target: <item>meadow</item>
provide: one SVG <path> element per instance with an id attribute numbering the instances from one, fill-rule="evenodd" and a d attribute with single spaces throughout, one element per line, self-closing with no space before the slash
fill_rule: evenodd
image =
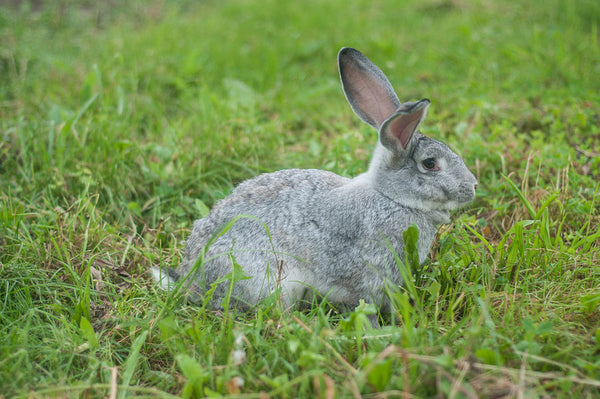
<path id="1" fill-rule="evenodd" d="M 288 2 L 273 0 L 104 2 L 62 0 L 0 3 L 0 398 L 92 398 L 96 397 L 393 398 L 599 398 L 600 392 L 600 3 L 596 0 L 500 0 L 316 1 Z M 342 315 L 323 302 L 305 311 L 284 309 L 277 301 L 262 304 L 252 314 L 218 313 L 187 303 L 181 295 L 164 293 L 151 281 L 150 267 L 177 267 L 193 222 L 241 181 L 260 173 L 289 168 L 320 168 L 351 177 L 366 170 L 377 135 L 353 114 L 340 89 L 335 57 L 343 45 L 358 48 L 385 71 L 403 101 L 430 98 L 432 103 L 421 132 L 443 141 L 459 152 L 479 182 L 476 201 L 453 214 L 452 223 L 441 228 L 427 263 L 409 268 L 413 277 L 392 296 L 398 310 L 381 329 L 371 329 L 365 316 L 374 309 L 364 306 Z"/>

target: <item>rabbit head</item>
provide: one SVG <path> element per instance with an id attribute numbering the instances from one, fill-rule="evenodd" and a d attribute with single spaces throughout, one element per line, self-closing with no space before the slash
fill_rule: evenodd
<path id="1" fill-rule="evenodd" d="M 442 213 L 440 222 L 446 222 L 448 212 L 457 208 L 473 200 L 477 181 L 459 156 L 444 144 L 421 134 L 417 129 L 423 119 L 430 104 L 428 99 L 412 102 L 401 103 L 383 72 L 361 53 L 353 48 L 342 48 L 338 55 L 338 63 L 343 90 L 346 97 L 354 112 L 366 123 L 378 130 L 379 139 L 365 180 L 373 182 L 374 188 L 391 200 L 412 209 Z"/>

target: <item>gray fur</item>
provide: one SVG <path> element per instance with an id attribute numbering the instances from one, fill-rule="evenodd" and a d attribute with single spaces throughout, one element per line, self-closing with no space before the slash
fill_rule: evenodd
<path id="1" fill-rule="evenodd" d="M 418 252 L 421 263 L 426 259 L 435 236 L 438 225 L 449 222 L 449 212 L 473 200 L 477 181 L 460 157 L 439 141 L 424 136 L 416 130 L 429 105 L 429 99 L 401 104 L 384 74 L 361 53 L 353 49 L 343 47 L 338 56 L 340 75 L 345 95 L 357 115 L 379 131 L 379 139 L 368 171 L 352 179 L 321 170 L 285 170 L 261 175 L 242 183 L 226 198 L 218 202 L 209 215 L 196 221 L 188 241 L 184 260 L 177 271 L 169 271 L 168 284 L 155 270 L 155 279 L 164 287 L 189 274 L 212 236 L 237 215 L 250 215 L 255 218 L 241 218 L 224 234 L 216 239 L 208 249 L 202 269 L 191 278 L 190 289 L 193 297 L 201 301 L 202 295 L 215 281 L 231 272 L 234 259 L 250 278 L 237 283 L 232 291 L 236 308 L 250 308 L 281 287 L 282 303 L 290 306 L 315 291 L 332 302 L 349 307 L 357 306 L 361 299 L 381 306 L 383 311 L 390 311 L 390 305 L 384 294 L 386 284 L 399 285 L 403 282 L 389 245 L 402 257 L 403 249 L 402 233 L 413 223 L 419 228 Z M 228 288 L 226 281 L 218 286 L 212 298 L 212 308 L 219 308 Z M 435 170 L 427 170 L 425 165 L 431 166 L 430 157 L 435 159 Z"/>

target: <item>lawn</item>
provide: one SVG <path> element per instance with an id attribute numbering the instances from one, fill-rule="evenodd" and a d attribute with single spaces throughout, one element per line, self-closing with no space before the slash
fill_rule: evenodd
<path id="1" fill-rule="evenodd" d="M 0 2 L 0 397 L 256 397 L 477 398 L 600 397 L 600 55 L 600 3 L 596 0 L 411 1 L 193 1 L 137 0 L 125 2 L 62 1 Z M 285 309 L 276 300 L 262 304 L 252 314 L 218 313 L 187 303 L 181 295 L 161 292 L 151 280 L 150 267 L 177 267 L 194 220 L 245 179 L 266 172 L 289 168 L 319 168 L 352 177 L 367 169 L 377 134 L 353 114 L 340 88 L 335 56 L 343 45 L 358 48 L 385 71 L 403 101 L 431 98 L 432 103 L 421 131 L 448 144 L 460 154 L 479 181 L 476 201 L 453 214 L 452 223 L 441 227 L 427 263 L 413 269 L 413 279 L 392 294 L 397 311 L 381 329 L 371 329 L 366 320 L 367 306 L 342 315 L 323 302 L 303 311 Z"/>

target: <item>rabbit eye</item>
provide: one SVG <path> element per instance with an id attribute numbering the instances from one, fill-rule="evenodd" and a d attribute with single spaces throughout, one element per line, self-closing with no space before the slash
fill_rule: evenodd
<path id="1" fill-rule="evenodd" d="M 422 166 L 427 170 L 440 170 L 440 169 L 435 158 L 428 158 L 422 161 Z"/>

